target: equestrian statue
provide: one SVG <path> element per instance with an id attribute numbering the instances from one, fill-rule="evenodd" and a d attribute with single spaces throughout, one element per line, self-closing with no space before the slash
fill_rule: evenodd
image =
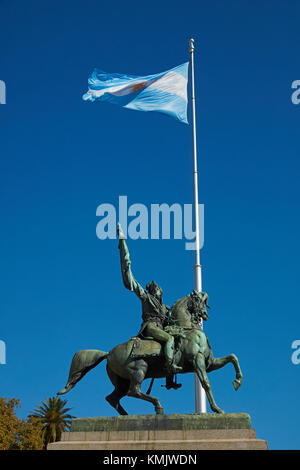
<path id="1" fill-rule="evenodd" d="M 215 402 L 207 373 L 223 367 L 229 362 L 234 366 L 236 376 L 233 384 L 236 391 L 240 387 L 243 377 L 238 359 L 233 353 L 219 358 L 214 357 L 208 340 L 202 328 L 202 322 L 207 320 L 208 297 L 206 293 L 194 290 L 188 295 L 176 301 L 171 308 L 163 303 L 162 294 L 162 289 L 153 281 L 147 284 L 145 289 L 137 282 L 132 273 L 129 251 L 120 224 L 118 224 L 119 247 L 123 282 L 126 288 L 135 293 L 141 301 L 142 307 L 142 324 L 139 332 L 128 341 L 116 346 L 108 352 L 97 350 L 81 350 L 75 353 L 71 363 L 68 381 L 66 385 L 57 395 L 62 395 L 70 391 L 87 373 L 105 359 L 107 360 L 107 373 L 114 387 L 113 392 L 105 398 L 109 404 L 115 408 L 120 415 L 128 415 L 119 402 L 125 396 L 135 397 L 150 402 L 154 405 L 156 414 L 164 414 L 163 408 L 158 398 L 151 395 L 152 384 L 155 378 L 166 378 L 166 388 L 178 389 L 181 385 L 174 381 L 174 374 L 196 373 L 205 392 L 212 411 L 216 413 L 225 413 Z M 144 380 L 152 379 L 148 391 L 144 394 L 140 389 Z"/>

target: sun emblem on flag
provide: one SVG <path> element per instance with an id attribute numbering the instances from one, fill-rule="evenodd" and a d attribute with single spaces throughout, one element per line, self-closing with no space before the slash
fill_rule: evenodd
<path id="1" fill-rule="evenodd" d="M 133 85 L 132 92 L 134 92 L 146 86 L 147 82 L 142 82 L 138 84 L 134 86 Z"/>

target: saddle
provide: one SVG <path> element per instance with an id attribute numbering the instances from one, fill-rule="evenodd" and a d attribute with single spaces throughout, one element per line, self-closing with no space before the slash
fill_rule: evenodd
<path id="1" fill-rule="evenodd" d="M 131 350 L 128 360 L 133 359 L 155 357 L 161 357 L 163 354 L 162 349 L 162 345 L 154 339 L 142 339 L 138 337 L 132 337 L 128 343 L 132 345 Z M 176 378 L 174 382 L 174 375 L 166 376 L 166 385 L 160 385 L 165 388 L 166 386 L 167 390 L 172 389 L 178 389 L 183 385 L 178 383 Z M 149 395 L 151 391 L 154 379 L 153 377 L 148 391 L 145 393 Z"/>
<path id="2" fill-rule="evenodd" d="M 129 342 L 131 349 L 130 353 L 129 358 L 139 358 L 154 357 L 158 357 L 162 355 L 162 345 L 154 339 L 142 339 L 138 337 L 132 337 Z"/>
<path id="3" fill-rule="evenodd" d="M 134 336 L 129 340 L 128 344 L 130 353 L 129 354 L 129 358 L 139 358 L 156 357 L 163 356 L 162 348 L 163 348 L 162 344 L 157 341 L 153 338 L 149 337 L 141 338 L 138 336 Z M 175 354 L 179 348 L 180 342 L 180 338 L 184 337 L 185 335 L 181 333 L 172 331 L 175 337 Z"/>

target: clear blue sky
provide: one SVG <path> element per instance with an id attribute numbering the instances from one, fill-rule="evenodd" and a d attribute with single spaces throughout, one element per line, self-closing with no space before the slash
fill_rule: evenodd
<path id="1" fill-rule="evenodd" d="M 216 401 L 226 412 L 249 412 L 258 437 L 267 439 L 271 449 L 300 449 L 299 427 L 300 413 L 299 403 L 300 367 L 291 363 L 292 342 L 300 338 L 299 263 L 299 201 L 300 152 L 299 131 L 300 107 L 291 103 L 291 82 L 300 78 L 299 59 L 299 3 L 295 1 L 166 1 L 162 2 L 38 1 L 0 1 L 0 77 L 7 85 L 7 104 L 0 106 L 0 157 L 1 229 L 0 238 L 1 313 L 0 338 L 7 344 L 7 365 L 0 365 L 0 396 L 21 398 L 20 416 L 25 416 L 43 400 L 53 395 L 65 385 L 72 356 L 79 349 L 109 349 L 138 332 L 141 321 L 140 302 L 122 284 L 116 240 L 100 241 L 96 236 L 96 207 L 105 202 L 117 205 L 119 195 L 128 195 L 128 203 L 192 203 L 192 128 L 162 114 L 136 112 L 105 103 L 87 103 L 80 98 L 87 88 L 87 78 L 94 67 L 113 72 L 147 75 L 164 71 L 188 60 L 188 39 L 195 37 L 196 54 L 195 59 L 200 202 L 205 204 L 205 243 L 201 253 L 203 268 L 203 288 L 210 296 L 211 315 L 204 327 L 217 357 L 233 352 L 239 357 L 245 379 L 238 393 L 233 388 L 234 371 L 230 365 L 209 375 Z M 184 240 L 128 240 L 134 274 L 142 285 L 154 279 L 164 288 L 164 300 L 169 305 L 193 289 L 193 253 L 184 250 Z M 103 398 L 113 390 L 102 364 L 87 375 L 66 397 L 76 416 L 114 416 L 115 412 Z M 166 413 L 194 413 L 194 378 L 192 374 L 182 377 L 183 388 L 167 392 L 159 380 L 152 393 L 160 397 Z M 153 405 L 126 397 L 122 403 L 130 413 L 153 413 Z"/>

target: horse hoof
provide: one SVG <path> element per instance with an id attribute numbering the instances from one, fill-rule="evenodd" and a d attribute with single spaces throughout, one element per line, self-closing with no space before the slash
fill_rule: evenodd
<path id="1" fill-rule="evenodd" d="M 225 413 L 222 409 L 218 408 L 217 408 L 212 411 L 215 411 L 215 413 L 220 414 L 225 414 Z"/>
<path id="2" fill-rule="evenodd" d="M 220 408 L 216 405 L 215 406 L 211 406 L 211 410 L 216 413 L 219 414 L 224 414 L 225 412 Z"/>

